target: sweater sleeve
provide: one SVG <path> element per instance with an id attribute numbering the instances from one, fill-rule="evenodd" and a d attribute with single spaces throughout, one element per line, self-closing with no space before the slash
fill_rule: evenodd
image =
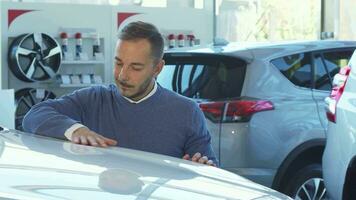
<path id="1" fill-rule="evenodd" d="M 48 100 L 34 105 L 24 118 L 23 123 L 23 127 L 25 131 L 36 134 L 65 139 L 64 132 L 75 123 L 82 123 L 82 118 L 85 107 L 89 107 L 87 104 L 89 103 L 88 99 L 94 100 L 89 97 L 95 92 L 93 88 L 86 88 L 73 92 L 72 94 L 66 95 L 58 99 L 52 100 Z"/>
<path id="2" fill-rule="evenodd" d="M 209 160 L 211 160 L 217 165 L 218 165 L 218 161 L 213 150 L 211 143 L 211 137 L 209 132 L 207 129 L 206 123 L 204 115 L 200 109 L 197 104 L 195 104 L 190 122 L 190 130 L 188 134 L 188 138 L 185 147 L 185 153 L 187 153 L 191 156 L 198 152 L 202 154 L 202 156 L 207 156 Z"/>

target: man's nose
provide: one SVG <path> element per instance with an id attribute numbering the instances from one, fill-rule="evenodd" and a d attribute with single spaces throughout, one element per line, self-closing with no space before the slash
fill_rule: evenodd
<path id="1" fill-rule="evenodd" d="M 119 72 L 119 79 L 122 80 L 127 80 L 129 79 L 129 75 L 128 68 L 127 66 L 123 66 Z"/>

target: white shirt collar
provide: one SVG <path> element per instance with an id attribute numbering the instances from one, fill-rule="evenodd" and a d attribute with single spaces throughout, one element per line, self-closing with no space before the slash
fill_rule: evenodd
<path id="1" fill-rule="evenodd" d="M 156 81 L 154 82 L 154 86 L 150 93 L 149 93 L 144 97 L 141 99 L 137 101 L 135 101 L 124 96 L 123 97 L 131 103 L 136 104 L 140 103 L 145 100 L 154 95 L 154 94 L 157 90 L 157 86 L 158 88 Z"/>

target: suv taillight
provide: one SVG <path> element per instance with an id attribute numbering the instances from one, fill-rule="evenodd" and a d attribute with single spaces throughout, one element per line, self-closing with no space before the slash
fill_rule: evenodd
<path id="1" fill-rule="evenodd" d="M 237 101 L 219 102 L 212 102 L 200 103 L 200 107 L 206 116 L 214 122 L 222 121 L 223 122 L 244 122 L 248 121 L 253 114 L 259 112 L 269 110 L 273 110 L 274 108 L 272 102 L 263 100 L 235 100 Z"/>
<path id="2" fill-rule="evenodd" d="M 344 90 L 344 89 L 346 82 L 352 68 L 348 66 L 344 66 L 346 67 L 341 68 L 338 74 L 335 75 L 333 81 L 333 87 L 330 96 L 325 99 L 326 107 L 326 113 L 327 117 L 330 122 L 336 123 L 336 106 Z"/>
<path id="3" fill-rule="evenodd" d="M 201 110 L 202 110 L 205 116 L 214 122 L 218 122 L 221 120 L 224 108 L 224 106 L 225 102 L 206 102 L 198 104 Z"/>

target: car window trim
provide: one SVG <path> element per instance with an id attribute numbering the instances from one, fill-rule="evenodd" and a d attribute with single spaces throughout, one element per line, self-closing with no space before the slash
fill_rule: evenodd
<path id="1" fill-rule="evenodd" d="M 177 91 L 177 80 L 179 64 L 177 63 L 175 63 L 175 67 L 172 80 L 172 87 L 173 91 Z"/>

